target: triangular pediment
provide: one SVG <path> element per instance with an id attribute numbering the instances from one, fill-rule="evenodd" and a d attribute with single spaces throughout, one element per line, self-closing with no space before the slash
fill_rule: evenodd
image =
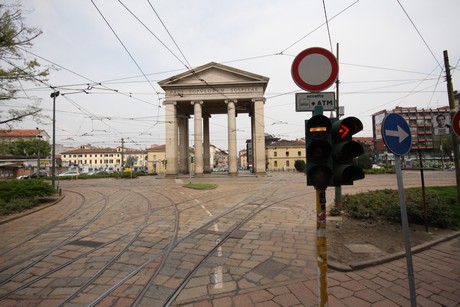
<path id="1" fill-rule="evenodd" d="M 170 77 L 157 83 L 164 89 L 178 88 L 185 87 L 196 87 L 210 85 L 237 85 L 248 84 L 246 85 L 256 84 L 263 85 L 264 89 L 266 88 L 269 78 L 245 71 L 221 64 L 212 62 L 171 77 Z"/>

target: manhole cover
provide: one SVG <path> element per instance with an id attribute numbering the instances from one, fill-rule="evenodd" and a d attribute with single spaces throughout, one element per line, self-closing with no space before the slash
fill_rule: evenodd
<path id="1" fill-rule="evenodd" d="M 244 237 L 247 233 L 247 231 L 240 230 L 237 230 L 233 231 L 229 237 L 231 238 L 240 239 L 244 238 Z"/>

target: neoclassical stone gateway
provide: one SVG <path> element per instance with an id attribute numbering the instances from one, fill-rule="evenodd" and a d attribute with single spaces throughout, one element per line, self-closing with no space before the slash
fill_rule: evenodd
<path id="1" fill-rule="evenodd" d="M 165 145 L 166 157 L 166 175 L 172 176 L 180 173 L 185 174 L 189 172 L 188 154 L 189 142 L 189 129 L 188 120 L 193 113 L 194 121 L 195 174 L 199 176 L 210 171 L 210 158 L 209 154 L 210 138 L 209 118 L 214 114 L 228 114 L 228 151 L 229 175 L 237 174 L 237 164 L 236 115 L 244 113 L 248 113 L 251 118 L 251 132 L 253 152 L 253 169 L 255 174 L 265 174 L 265 163 L 264 112 L 264 95 L 269 79 L 265 77 L 217 63 L 212 62 L 186 72 L 173 76 L 158 83 L 165 92 L 165 105 L 166 136 Z"/>

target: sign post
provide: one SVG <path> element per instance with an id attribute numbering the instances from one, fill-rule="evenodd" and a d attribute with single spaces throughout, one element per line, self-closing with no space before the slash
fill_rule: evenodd
<path id="1" fill-rule="evenodd" d="M 324 124 L 329 124 L 330 129 L 330 120 L 326 118 L 328 123 L 323 123 L 323 109 L 330 107 L 335 110 L 335 100 L 334 93 L 317 93 L 325 90 L 331 86 L 337 78 L 338 72 L 338 61 L 332 53 L 325 49 L 317 47 L 313 47 L 302 51 L 295 58 L 292 64 L 291 70 L 291 74 L 294 81 L 300 88 L 311 93 L 300 93 L 296 95 L 296 112 L 309 111 L 313 111 L 313 116 L 308 125 L 306 124 L 306 136 L 311 136 L 317 134 L 325 134 L 325 138 L 330 137 L 330 132 Z M 327 290 L 327 259 L 326 224 L 326 195 L 325 191 L 328 185 L 326 181 L 317 179 L 327 174 L 321 172 L 328 169 L 323 160 L 321 163 L 322 155 L 316 155 L 317 159 L 315 167 L 308 171 L 308 164 L 311 164 L 307 157 L 307 179 L 314 169 L 318 170 L 315 183 L 316 197 L 317 225 L 317 244 L 319 291 L 320 292 L 318 296 L 319 306 L 327 306 L 328 297 Z M 326 148 L 324 145 L 330 145 L 330 142 L 313 137 L 312 140 L 307 137 L 307 151 L 318 152 Z M 312 126 L 309 132 L 307 129 L 310 124 Z M 318 185 L 320 181 L 324 184 Z"/>
<path id="2" fill-rule="evenodd" d="M 402 176 L 400 156 L 407 154 L 410 150 L 412 142 L 412 139 L 409 126 L 404 118 L 398 114 L 392 113 L 385 117 L 382 123 L 382 134 L 383 140 L 388 149 L 395 155 L 395 166 L 397 178 L 401 216 L 405 246 L 406 260 L 408 275 L 411 304 L 412 307 L 416 307 L 416 299 L 414 274 L 411 249 L 410 236 L 404 190 Z"/>

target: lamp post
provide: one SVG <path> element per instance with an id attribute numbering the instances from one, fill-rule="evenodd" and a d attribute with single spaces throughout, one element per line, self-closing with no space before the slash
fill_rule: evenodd
<path id="1" fill-rule="evenodd" d="M 38 142 L 37 155 L 37 178 L 41 177 L 40 176 L 40 144 L 41 146 L 40 142 Z M 37 138 L 38 140 L 42 140 L 44 136 L 40 135 L 41 130 L 37 128 L 36 128 L 38 132 Z"/>
<path id="2" fill-rule="evenodd" d="M 55 126 L 56 122 L 55 117 L 55 105 L 56 97 L 58 97 L 60 93 L 59 91 L 53 91 L 55 92 L 51 93 L 50 97 L 53 98 L 53 131 L 52 150 L 52 184 L 53 190 L 55 187 L 55 136 L 56 138 Z"/>

